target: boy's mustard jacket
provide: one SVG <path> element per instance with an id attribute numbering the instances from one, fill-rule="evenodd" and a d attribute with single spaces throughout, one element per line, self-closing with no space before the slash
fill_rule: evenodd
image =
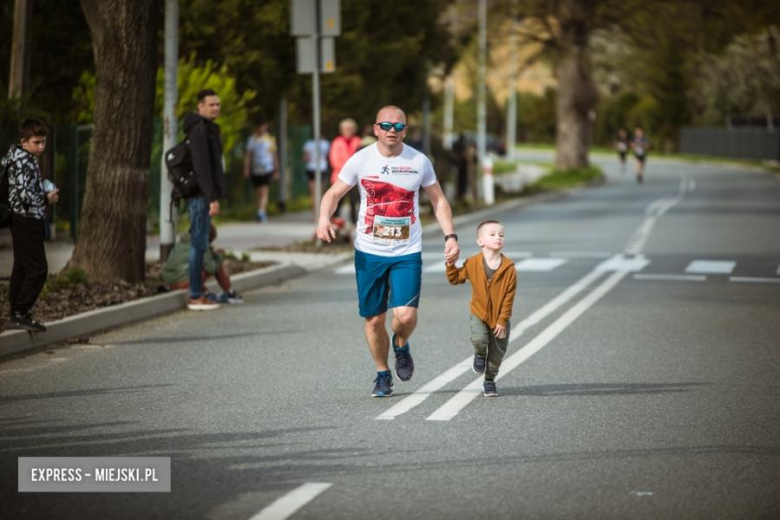
<path id="1" fill-rule="evenodd" d="M 472 287 L 472 298 L 470 304 L 471 312 L 493 329 L 497 324 L 506 327 L 507 322 L 511 316 L 517 284 L 515 265 L 510 259 L 503 255 L 501 263 L 490 282 L 488 282 L 482 253 L 478 253 L 465 261 L 463 267 L 459 268 L 453 265 L 447 265 L 446 271 L 449 282 L 454 285 L 465 283 L 466 280 L 470 280 Z"/>

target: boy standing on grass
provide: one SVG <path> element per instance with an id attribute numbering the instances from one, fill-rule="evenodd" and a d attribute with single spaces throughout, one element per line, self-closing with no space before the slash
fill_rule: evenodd
<path id="1" fill-rule="evenodd" d="M 41 122 L 33 119 L 25 119 L 20 126 L 20 144 L 14 144 L 3 158 L 0 167 L 7 168 L 9 188 L 9 204 L 11 212 L 11 228 L 14 262 L 9 284 L 10 318 L 7 329 L 19 329 L 37 332 L 45 332 L 46 328 L 29 314 L 45 284 L 48 274 L 48 268 L 44 244 L 45 236 L 45 216 L 47 205 L 56 203 L 59 198 L 59 190 L 52 185 L 48 193 L 45 189 L 38 160 L 45 151 L 48 130 Z"/>
<path id="2" fill-rule="evenodd" d="M 475 350 L 473 369 L 475 373 L 486 374 L 483 386 L 485 396 L 494 397 L 498 395 L 495 380 L 508 346 L 510 329 L 509 320 L 511 316 L 517 282 L 517 277 L 514 263 L 501 253 L 504 245 L 504 228 L 497 220 L 489 220 L 480 224 L 477 229 L 477 243 L 483 251 L 465 260 L 463 267 L 457 268 L 454 263 L 447 263 L 446 271 L 449 282 L 454 285 L 461 284 L 469 280 L 472 286 L 472 297 L 470 305 L 471 342 Z"/>

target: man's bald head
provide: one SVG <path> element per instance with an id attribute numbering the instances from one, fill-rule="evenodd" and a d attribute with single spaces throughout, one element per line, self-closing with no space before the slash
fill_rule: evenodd
<path id="1" fill-rule="evenodd" d="M 404 112 L 400 107 L 393 105 L 386 105 L 379 109 L 376 115 L 375 121 L 378 122 L 388 121 L 391 122 L 406 122 L 406 116 Z"/>

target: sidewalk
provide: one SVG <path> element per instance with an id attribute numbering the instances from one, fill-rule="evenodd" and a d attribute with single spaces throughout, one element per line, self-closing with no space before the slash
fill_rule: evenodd
<path id="1" fill-rule="evenodd" d="M 218 248 L 231 251 L 238 255 L 260 247 L 280 247 L 289 246 L 298 242 L 309 240 L 313 237 L 315 226 L 311 219 L 310 211 L 283 214 L 273 217 L 267 222 L 261 224 L 256 222 L 227 223 L 218 225 L 218 237 L 214 244 Z M 288 253 L 267 251 L 269 252 L 251 252 L 250 256 L 253 261 L 263 261 L 290 262 L 309 270 L 317 267 L 322 259 L 322 255 L 308 253 Z M 74 245 L 71 238 L 62 238 L 46 243 L 46 251 L 50 274 L 60 272 L 72 255 Z M 13 259 L 10 231 L 6 228 L 0 230 L 0 277 L 9 278 L 12 269 Z M 147 237 L 146 261 L 159 261 L 159 236 L 151 235 Z"/>

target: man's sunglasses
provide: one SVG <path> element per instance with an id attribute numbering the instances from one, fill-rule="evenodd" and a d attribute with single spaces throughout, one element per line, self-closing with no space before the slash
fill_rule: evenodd
<path id="1" fill-rule="evenodd" d="M 392 127 L 398 132 L 402 131 L 408 126 L 404 123 L 396 122 L 397 123 L 385 122 L 376 123 L 380 128 L 380 129 L 384 131 L 389 131 Z"/>

